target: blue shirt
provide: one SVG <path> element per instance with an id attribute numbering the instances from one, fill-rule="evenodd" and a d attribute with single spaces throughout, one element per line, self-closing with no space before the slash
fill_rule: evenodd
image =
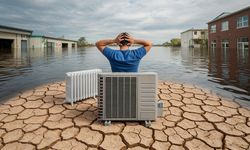
<path id="1" fill-rule="evenodd" d="M 140 60 L 146 55 L 146 49 L 143 47 L 137 48 L 139 49 L 129 50 L 114 50 L 108 47 L 106 47 L 103 49 L 103 53 L 105 57 L 109 60 L 111 66 L 112 72 L 138 72 L 138 68 Z"/>

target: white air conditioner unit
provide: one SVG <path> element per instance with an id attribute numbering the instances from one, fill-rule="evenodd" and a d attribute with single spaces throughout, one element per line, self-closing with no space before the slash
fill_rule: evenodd
<path id="1" fill-rule="evenodd" d="M 157 88 L 157 74 L 152 72 L 146 72 L 142 73 L 99 73 L 98 76 L 99 93 L 98 110 L 98 120 L 105 121 L 105 125 L 109 125 L 113 121 L 145 121 L 146 125 L 150 125 L 151 121 L 156 119 L 157 115 L 158 115 L 157 108 L 156 92 Z M 158 104 L 161 108 L 163 106 Z"/>
<path id="2" fill-rule="evenodd" d="M 81 71 L 71 72 L 66 73 L 66 100 L 64 101 L 71 103 L 73 106 L 73 102 L 79 101 L 90 97 L 95 97 L 98 93 L 98 84 L 97 86 L 98 78 L 98 73 L 102 72 L 102 70 L 100 69 L 93 69 L 91 70 L 85 70 Z"/>

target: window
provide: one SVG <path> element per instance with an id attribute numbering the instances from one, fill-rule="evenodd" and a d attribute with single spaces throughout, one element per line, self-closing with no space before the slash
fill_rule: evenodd
<path id="1" fill-rule="evenodd" d="M 237 21 L 237 28 L 249 27 L 248 26 L 248 16 L 241 16 L 243 17 L 239 17 Z"/>
<path id="2" fill-rule="evenodd" d="M 228 21 L 224 21 L 223 23 L 222 21 L 221 27 L 222 32 L 223 31 L 227 31 L 228 29 Z"/>
<path id="3" fill-rule="evenodd" d="M 228 48 L 229 48 L 229 41 L 226 39 L 225 39 L 221 41 L 221 45 L 223 49 Z"/>
<path id="4" fill-rule="evenodd" d="M 197 31 L 194 31 L 194 35 L 197 35 Z"/>
<path id="5" fill-rule="evenodd" d="M 216 40 L 213 40 L 211 43 L 211 48 L 216 48 Z"/>
<path id="6" fill-rule="evenodd" d="M 203 31 L 202 30 L 201 35 L 204 35 L 206 33 Z"/>
<path id="7" fill-rule="evenodd" d="M 242 38 L 238 38 L 237 43 L 237 48 L 240 49 L 249 49 L 249 39 L 246 37 L 240 37 Z"/>
<path id="8" fill-rule="evenodd" d="M 248 42 L 248 38 L 246 37 L 240 37 L 240 39 L 239 37 L 237 41 L 240 42 Z"/>
<path id="9" fill-rule="evenodd" d="M 216 25 L 212 25 L 210 28 L 210 33 L 215 33 L 216 31 Z"/>

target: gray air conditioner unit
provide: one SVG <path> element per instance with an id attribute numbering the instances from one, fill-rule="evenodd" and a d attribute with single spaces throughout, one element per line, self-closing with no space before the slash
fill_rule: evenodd
<path id="1" fill-rule="evenodd" d="M 149 72 L 142 73 L 99 73 L 98 76 L 99 93 L 98 110 L 98 120 L 105 121 L 105 125 L 111 124 L 111 121 L 145 121 L 146 125 L 150 125 L 151 121 L 156 119 L 158 113 L 157 108 L 156 92 L 157 88 L 157 73 Z"/>

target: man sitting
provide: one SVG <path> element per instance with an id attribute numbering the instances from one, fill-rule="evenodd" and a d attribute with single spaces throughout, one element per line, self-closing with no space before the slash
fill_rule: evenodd
<path id="1" fill-rule="evenodd" d="M 96 42 L 96 46 L 103 54 L 109 61 L 111 66 L 112 72 L 138 72 L 138 68 L 140 61 L 146 54 L 151 49 L 152 45 L 150 41 L 138 39 L 134 39 L 132 36 L 125 32 L 118 34 L 118 36 L 114 39 L 106 39 Z M 110 47 L 107 47 L 107 45 L 113 44 L 116 43 L 120 48 L 120 50 L 111 49 Z M 130 50 L 129 48 L 132 44 L 136 44 L 143 45 L 142 47 L 136 49 Z"/>

